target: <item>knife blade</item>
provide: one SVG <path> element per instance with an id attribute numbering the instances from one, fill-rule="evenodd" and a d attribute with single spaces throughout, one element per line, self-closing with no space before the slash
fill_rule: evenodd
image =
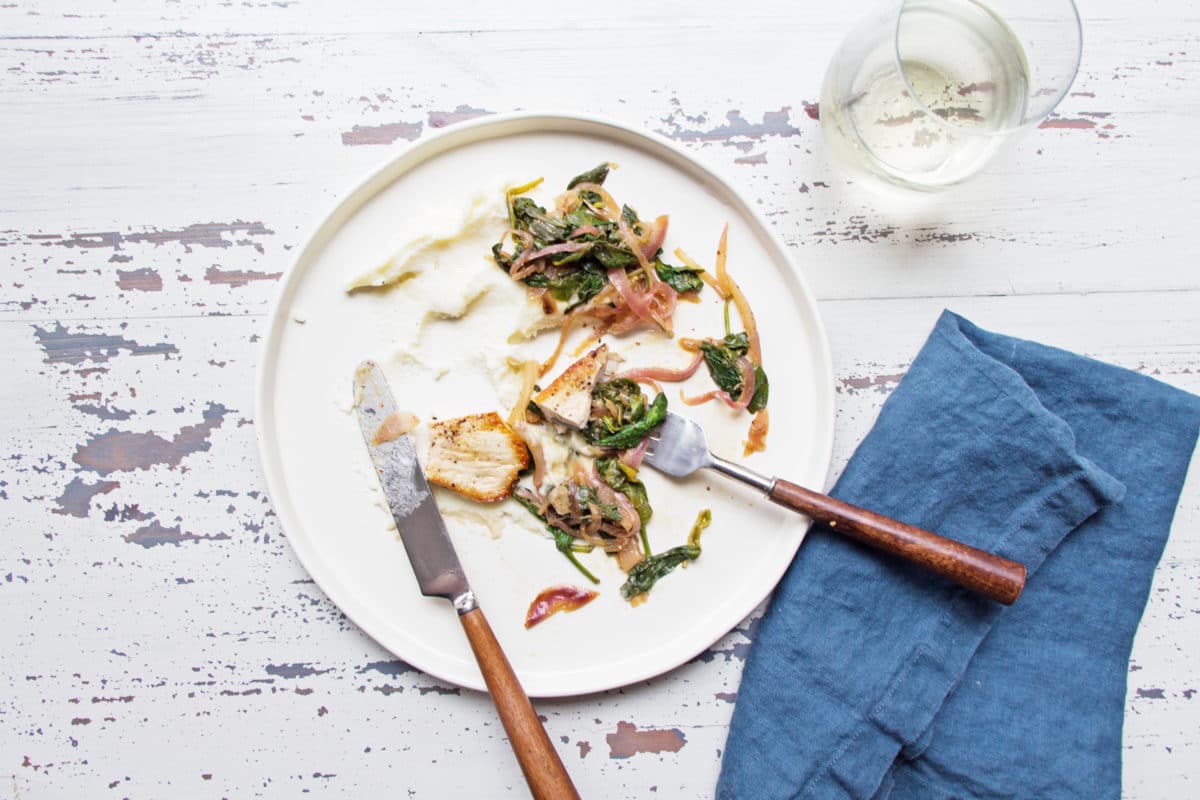
<path id="1" fill-rule="evenodd" d="M 392 438 L 380 435 L 380 429 L 398 410 L 385 376 L 377 363 L 365 360 L 356 370 L 354 382 L 355 404 L 362 435 L 422 594 L 450 599 L 462 614 L 475 604 L 470 588 L 420 464 L 410 436 L 405 434 Z"/>
<path id="2" fill-rule="evenodd" d="M 364 361 L 356 370 L 354 380 L 355 405 L 362 433 L 422 594 L 446 598 L 452 601 L 534 800 L 579 800 L 578 794 L 554 746 L 472 593 L 408 434 L 392 436 L 385 426 L 398 409 L 381 368 L 373 361 Z"/>

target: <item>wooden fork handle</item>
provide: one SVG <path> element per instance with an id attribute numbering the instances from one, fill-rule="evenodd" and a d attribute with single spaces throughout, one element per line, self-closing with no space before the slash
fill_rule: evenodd
<path id="1" fill-rule="evenodd" d="M 579 796 L 560 758 L 480 608 L 475 608 L 459 617 L 529 788 L 534 800 L 579 800 Z"/>
<path id="2" fill-rule="evenodd" d="M 776 480 L 768 494 L 769 498 L 778 504 L 806 514 L 829 529 L 880 550 L 906 559 L 965 587 L 1006 605 L 1012 604 L 1022 592 L 1026 577 L 1024 565 L 844 502 L 783 480 Z"/>

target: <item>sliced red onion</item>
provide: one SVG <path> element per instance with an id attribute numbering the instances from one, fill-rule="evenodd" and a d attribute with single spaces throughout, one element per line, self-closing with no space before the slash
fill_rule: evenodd
<path id="1" fill-rule="evenodd" d="M 619 460 L 626 465 L 635 470 L 640 468 L 642 462 L 649 443 L 649 438 L 643 438 L 637 447 L 626 450 L 621 454 Z"/>
<path id="2" fill-rule="evenodd" d="M 676 382 L 680 382 L 688 379 L 696 372 L 703 360 L 703 354 L 698 350 L 689 366 L 679 369 L 671 369 L 663 367 L 643 367 L 631 369 L 621 373 L 618 377 L 636 381 L 646 380 Z"/>

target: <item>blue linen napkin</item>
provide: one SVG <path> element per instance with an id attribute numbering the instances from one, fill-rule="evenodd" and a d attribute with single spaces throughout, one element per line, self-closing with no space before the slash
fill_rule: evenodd
<path id="1" fill-rule="evenodd" d="M 738 798 L 1119 798 L 1121 791 L 1121 738 L 1129 653 L 1200 429 L 1200 399 L 1139 374 L 1049 347 L 985 331 L 946 311 L 831 493 L 835 496 L 1022 562 L 1030 572 L 1025 592 L 1007 609 L 829 532 L 813 529 L 777 590 L 747 659 L 716 791 L 719 800 Z"/>

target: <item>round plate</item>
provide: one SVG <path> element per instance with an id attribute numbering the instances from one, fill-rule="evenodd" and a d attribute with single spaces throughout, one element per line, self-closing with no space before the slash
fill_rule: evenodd
<path id="1" fill-rule="evenodd" d="M 667 251 L 680 247 L 710 266 L 722 225 L 729 222 L 729 272 L 739 281 L 757 316 L 771 388 L 768 449 L 742 461 L 757 471 L 823 487 L 831 457 L 834 393 L 828 344 L 813 297 L 762 219 L 724 179 L 662 138 L 612 122 L 580 116 L 523 114 L 492 117 L 457 125 L 410 146 L 351 190 L 320 223 L 282 282 L 263 347 L 256 402 L 256 431 L 270 498 L 288 538 L 307 571 L 348 617 L 399 658 L 445 681 L 482 691 L 484 683 L 449 603 L 421 596 L 380 496 L 350 403 L 353 368 L 366 357 L 395 365 L 393 330 L 403 325 L 391 292 L 345 294 L 347 279 L 377 264 L 404 221 L 434 206 L 459 204 L 497 177 L 518 182 L 541 174 L 556 191 L 569 177 L 604 160 L 621 164 L 606 185 L 618 200 L 649 215 L 670 214 Z M 584 557 L 601 579 L 598 599 L 575 612 L 559 614 L 527 631 L 523 625 L 526 608 L 540 589 L 559 583 L 585 583 L 548 540 L 513 522 L 491 535 L 484 526 L 448 518 L 449 531 L 477 596 L 523 685 L 531 696 L 569 696 L 601 691 L 653 677 L 688 661 L 723 636 L 765 599 L 786 570 L 806 531 L 806 520 L 717 475 L 697 474 L 684 481 L 670 481 L 645 467 L 642 472 L 655 513 L 648 532 L 656 552 L 683 543 L 699 509 L 711 508 L 714 521 L 703 537 L 702 558 L 660 580 L 645 604 L 632 609 L 617 590 L 624 579 L 612 560 L 597 552 Z M 400 406 L 425 419 L 505 408 L 469 376 L 468 363 L 448 354 L 441 370 L 389 375 Z M 702 422 L 717 453 L 737 458 L 749 419 L 713 403 L 691 409 L 678 402 L 679 388 L 666 386 L 673 408 Z M 702 305 L 681 304 L 677 334 L 721 336 L 721 302 L 706 288 Z M 460 341 L 470 327 L 440 321 L 432 335 L 436 351 L 472 350 L 476 343 Z M 686 388 L 691 394 L 711 385 L 703 368 Z M 632 339 L 605 338 L 616 351 L 637 349 Z M 547 353 L 557 337 L 551 332 L 532 344 Z M 503 344 L 507 329 L 486 337 Z"/>

